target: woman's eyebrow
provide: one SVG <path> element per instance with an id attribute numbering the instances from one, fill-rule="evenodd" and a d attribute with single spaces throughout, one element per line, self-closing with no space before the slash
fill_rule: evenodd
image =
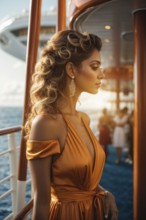
<path id="1" fill-rule="evenodd" d="M 91 63 L 98 63 L 96 64 L 101 65 L 101 61 L 97 60 L 93 60 L 89 63 L 93 64 Z"/>

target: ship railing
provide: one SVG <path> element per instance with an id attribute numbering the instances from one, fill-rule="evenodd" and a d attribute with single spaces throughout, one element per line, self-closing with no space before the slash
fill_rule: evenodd
<path id="1" fill-rule="evenodd" d="M 3 220 L 7 220 L 12 219 L 12 218 L 18 211 L 17 212 L 18 203 L 21 201 L 18 201 L 18 200 L 20 196 L 18 195 L 24 193 L 23 197 L 25 198 L 25 191 L 23 192 L 19 192 L 19 188 L 17 183 L 18 169 L 18 155 L 20 148 L 20 147 L 16 145 L 16 133 L 21 132 L 22 129 L 21 126 L 16 126 L 18 127 L 14 127 L 0 130 L 0 136 L 2 136 L 7 135 L 8 139 L 8 146 L 7 150 L 0 152 L 0 159 L 4 156 L 9 156 L 9 168 L 10 174 L 2 179 L 0 181 L 0 185 L 4 184 L 6 181 L 10 181 L 10 188 L 0 195 L 0 200 L 2 200 L 9 196 L 11 196 L 12 212 Z M 27 185 L 30 181 L 30 179 L 29 178 L 26 182 Z"/>
<path id="2" fill-rule="evenodd" d="M 26 220 L 31 219 L 32 210 L 33 206 L 33 199 L 31 199 L 17 214 L 14 218 L 11 219 L 14 220 Z"/>

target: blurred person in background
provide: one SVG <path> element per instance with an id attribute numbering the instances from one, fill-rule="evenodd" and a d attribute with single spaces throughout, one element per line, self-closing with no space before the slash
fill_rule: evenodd
<path id="1" fill-rule="evenodd" d="M 116 164 L 120 164 L 121 163 L 122 155 L 123 150 L 126 144 L 126 140 L 125 127 L 126 123 L 127 125 L 128 117 L 128 109 L 129 108 L 125 107 L 124 108 L 119 110 L 118 114 L 113 118 L 113 123 L 114 121 L 115 127 L 113 133 L 113 144 L 116 150 L 117 160 L 115 162 Z"/>
<path id="2" fill-rule="evenodd" d="M 128 149 L 127 153 L 127 156 L 125 160 L 126 163 L 132 164 L 133 162 L 133 134 L 134 118 L 134 111 L 132 111 L 128 118 L 127 129 L 127 137 L 126 135 L 127 141 L 127 151 Z"/>
<path id="3" fill-rule="evenodd" d="M 105 107 L 102 111 L 102 114 L 100 118 L 99 119 L 98 130 L 99 128 L 99 141 L 103 148 L 105 152 L 106 156 L 106 159 L 109 153 L 108 149 L 108 145 L 111 144 L 111 132 L 110 130 L 112 121 L 111 117 L 108 112 L 106 108 Z"/>

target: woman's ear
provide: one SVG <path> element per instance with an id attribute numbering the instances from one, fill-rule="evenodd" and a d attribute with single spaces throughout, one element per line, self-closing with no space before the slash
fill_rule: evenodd
<path id="1" fill-rule="evenodd" d="M 75 77 L 75 69 L 73 63 L 69 62 L 66 64 L 66 72 L 67 74 L 71 79 L 74 75 Z"/>

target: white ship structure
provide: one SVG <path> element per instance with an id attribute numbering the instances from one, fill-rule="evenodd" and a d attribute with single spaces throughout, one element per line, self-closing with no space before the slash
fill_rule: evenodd
<path id="1" fill-rule="evenodd" d="M 28 28 L 28 22 L 29 12 L 25 9 L 22 14 L 20 16 L 10 17 L 0 21 L 0 48 L 6 52 L 24 61 L 25 61 L 26 57 L 27 34 Z M 45 44 L 51 37 L 55 32 L 56 30 L 56 10 L 57 9 L 53 8 L 43 14 L 41 18 L 40 33 L 40 48 L 44 46 Z"/>

